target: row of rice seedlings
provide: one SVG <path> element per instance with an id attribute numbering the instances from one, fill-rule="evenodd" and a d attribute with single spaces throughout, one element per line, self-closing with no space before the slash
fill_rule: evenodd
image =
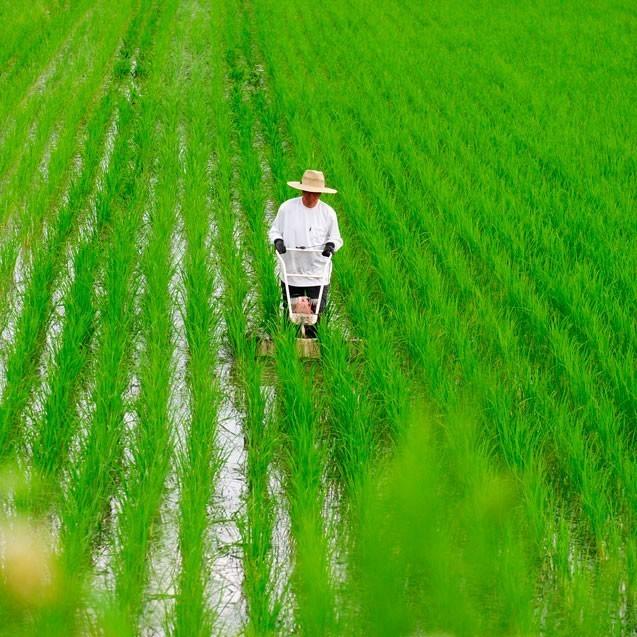
<path id="1" fill-rule="evenodd" d="M 246 605 L 246 619 L 245 632 L 249 635 L 262 635 L 275 634 L 280 631 L 290 610 L 284 611 L 287 596 L 289 568 L 285 561 L 291 557 L 283 554 L 288 544 L 288 539 L 276 533 L 285 533 L 277 523 L 277 509 L 282 510 L 282 504 L 275 501 L 277 485 L 272 480 L 273 462 L 277 444 L 277 430 L 271 407 L 272 396 L 263 391 L 264 368 L 256 359 L 256 353 L 253 348 L 235 361 L 239 395 L 245 416 L 243 422 L 246 451 L 246 474 L 245 517 L 238 522 L 242 540 L 243 589 Z"/>
<path id="2" fill-rule="evenodd" d="M 170 283 L 172 277 L 171 236 L 174 230 L 177 192 L 173 181 L 178 172 L 178 157 L 179 149 L 176 110 L 170 101 L 176 89 L 174 79 L 163 74 L 172 53 L 170 46 L 175 9 L 175 4 L 163 5 L 158 34 L 153 43 L 152 77 L 146 89 L 143 119 L 156 124 L 150 148 L 159 148 L 158 175 L 152 184 L 146 220 L 148 234 L 141 258 L 141 278 L 139 292 L 142 296 L 139 320 L 141 349 L 137 372 L 139 391 L 135 406 L 137 418 L 133 434 L 130 464 L 121 500 L 114 564 L 114 607 L 119 634 L 137 634 L 145 602 L 145 591 L 149 573 L 149 555 L 151 547 L 158 534 L 156 523 L 172 458 L 174 421 L 169 411 L 173 370 L 171 362 L 173 349 Z"/>
<path id="3" fill-rule="evenodd" d="M 245 513 L 237 522 L 242 539 L 241 548 L 243 575 L 242 587 L 246 605 L 246 632 L 251 635 L 272 634 L 277 626 L 277 610 L 272 601 L 272 542 L 274 507 L 269 489 L 269 474 L 273 451 L 270 435 L 274 424 L 266 418 L 266 399 L 262 389 L 264 367 L 256 359 L 256 341 L 248 337 L 249 329 L 246 310 L 247 304 L 248 279 L 243 268 L 243 246 L 236 247 L 236 220 L 232 203 L 232 173 L 230 120 L 226 111 L 222 87 L 217 87 L 216 98 L 219 106 L 215 120 L 215 168 L 213 174 L 215 193 L 213 201 L 216 248 L 215 264 L 223 281 L 222 295 L 218 300 L 223 306 L 223 336 L 232 359 L 232 373 L 229 379 L 235 386 L 235 405 L 242 418 L 245 453 L 245 467 L 247 488 L 245 494 Z M 224 385 L 223 390 L 226 395 L 230 394 L 231 388 Z"/>
<path id="4" fill-rule="evenodd" d="M 172 370 L 168 411 L 173 430 L 171 434 L 171 455 L 165 483 L 165 492 L 152 527 L 152 544 L 148 559 L 148 579 L 144 593 L 144 604 L 140 630 L 149 633 L 166 631 L 173 613 L 178 570 L 180 566 L 179 549 L 179 498 L 178 469 L 179 451 L 184 448 L 186 426 L 189 420 L 189 408 L 187 390 L 187 345 L 182 301 L 185 297 L 183 286 L 185 247 L 182 212 L 185 168 L 184 158 L 186 145 L 183 133 L 183 127 L 180 122 L 178 129 L 178 161 L 176 190 L 177 204 L 175 211 L 175 225 L 170 240 L 171 276 L 168 287 L 171 304 L 169 309 L 171 325 L 172 358 L 169 364 Z M 171 186 L 176 187 L 174 179 Z"/>
<path id="5" fill-rule="evenodd" d="M 210 256 L 211 246 L 209 242 L 211 212 L 209 194 L 210 129 L 208 112 L 205 107 L 206 83 L 216 81 L 209 74 L 207 63 L 210 28 L 208 10 L 195 3 L 184 3 L 179 12 L 181 38 L 184 47 L 180 71 L 192 82 L 190 96 L 183 104 L 184 163 L 185 167 L 183 217 L 185 245 L 183 280 L 184 294 L 184 317 L 188 354 L 187 371 L 190 419 L 187 436 L 179 458 L 180 509 L 179 542 L 181 569 L 178 576 L 173 622 L 173 633 L 181 635 L 208 635 L 218 623 L 221 609 L 212 606 L 210 597 L 216 598 L 219 591 L 211 589 L 211 504 L 223 462 L 221 450 L 217 448 L 219 419 L 222 396 L 218 371 L 220 310 L 215 304 L 213 295 L 217 286 Z"/>
<path id="6" fill-rule="evenodd" d="M 218 316 L 211 303 L 213 276 L 207 254 L 207 231 L 206 216 L 200 211 L 205 210 L 206 193 L 205 178 L 206 156 L 200 168 L 188 158 L 187 183 L 184 202 L 184 225 L 186 241 L 186 252 L 184 282 L 186 293 L 185 323 L 189 354 L 188 371 L 191 416 L 188 437 L 180 461 L 180 489 L 181 493 L 180 548 L 182 568 L 179 577 L 174 629 L 177 634 L 208 634 L 212 627 L 213 618 L 207 603 L 206 585 L 209 574 L 206 565 L 207 545 L 208 509 L 216 476 L 221 462 L 214 445 L 215 433 L 210 424 L 215 422 L 220 400 L 219 388 L 214 380 L 217 358 L 215 333 Z"/>
<path id="7" fill-rule="evenodd" d="M 269 220 L 264 213 L 266 209 L 265 202 L 267 196 L 264 171 L 268 169 L 264 161 L 264 150 L 254 103 L 254 94 L 263 91 L 263 76 L 258 65 L 253 64 L 248 33 L 244 30 L 238 34 L 228 33 L 227 42 L 234 42 L 238 39 L 242 46 L 228 51 L 228 74 L 232 81 L 230 95 L 236 142 L 235 151 L 241 159 L 238 174 L 240 178 L 240 201 L 244 233 L 251 257 L 250 264 L 259 291 L 258 302 L 260 327 L 265 331 L 271 330 L 279 320 L 280 290 L 272 271 L 272 249 L 267 238 L 267 225 Z"/>
<path id="8" fill-rule="evenodd" d="M 76 465 L 70 468 L 68 491 L 62 508 L 61 533 L 62 558 L 65 572 L 74 573 L 76 585 L 81 589 L 88 569 L 92 546 L 112 507 L 111 501 L 123 472 L 124 421 L 127 410 L 125 395 L 128 386 L 134 331 L 135 268 L 138 254 L 137 237 L 146 200 L 147 168 L 152 151 L 151 142 L 154 122 L 142 106 L 138 108 L 137 97 L 134 93 L 129 100 L 124 92 L 118 105 L 120 129 L 105 187 L 105 204 L 111 208 L 109 232 L 113 238 L 104 267 L 104 294 L 98 301 L 100 333 L 95 354 L 95 374 L 91 397 L 92 411 L 90 425 Z M 140 52 L 137 63 L 142 67 L 147 61 L 158 18 L 154 5 L 150 2 L 141 7 L 142 17 L 130 39 L 139 43 Z M 69 608 L 64 620 L 71 622 L 75 609 Z"/>
<path id="9" fill-rule="evenodd" d="M 305 634 L 332 634 L 336 633 L 335 595 L 330 573 L 328 529 L 323 515 L 326 492 L 324 485 L 326 454 L 321 435 L 321 409 L 316 388 L 315 370 L 307 369 L 297 355 L 295 329 L 289 327 L 275 335 L 277 382 L 277 413 L 282 444 L 280 458 L 289 509 L 291 528 L 294 539 L 294 558 L 291 584 L 295 595 L 295 625 L 297 630 Z"/>
<path id="10" fill-rule="evenodd" d="M 242 608 L 234 617 L 231 626 L 219 622 L 220 628 L 236 631 L 242 623 L 249 634 L 268 634 L 275 622 L 271 606 L 270 577 L 274 506 L 267 490 L 270 458 L 265 454 L 256 458 L 255 449 L 265 450 L 261 443 L 265 440 L 268 423 L 263 417 L 264 397 L 261 393 L 263 370 L 256 359 L 257 344 L 250 332 L 248 317 L 255 303 L 247 266 L 248 255 L 247 243 L 240 224 L 238 196 L 233 181 L 236 176 L 233 140 L 227 98 L 224 94 L 224 79 L 223 50 L 213 51 L 215 57 L 213 76 L 217 77 L 212 98 L 218 106 L 212 126 L 215 131 L 214 144 L 214 160 L 211 173 L 213 188 L 214 264 L 220 276 L 217 302 L 222 305 L 221 335 L 226 359 L 222 389 L 226 403 L 224 411 L 233 422 L 228 430 L 225 421 L 221 426 L 226 431 L 224 449 L 225 461 L 221 479 L 229 483 L 231 470 L 238 484 L 229 503 L 235 508 L 217 528 L 217 534 L 235 543 L 227 548 L 241 564 L 231 572 L 226 571 L 228 594 L 239 584 Z M 215 11 L 215 41 L 222 42 L 223 11 Z M 254 482 L 255 463 L 258 470 L 258 482 Z M 224 497 L 223 486 L 219 497 Z M 223 570 L 216 577 L 223 577 Z"/>

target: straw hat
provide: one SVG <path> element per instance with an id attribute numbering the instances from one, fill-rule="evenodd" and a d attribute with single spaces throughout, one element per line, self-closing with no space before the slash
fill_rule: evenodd
<path id="1" fill-rule="evenodd" d="M 304 191 L 316 193 L 326 193 L 333 194 L 337 193 L 337 190 L 325 186 L 325 181 L 323 173 L 321 171 L 311 170 L 306 170 L 304 173 L 301 181 L 290 181 L 286 183 L 293 188 Z"/>

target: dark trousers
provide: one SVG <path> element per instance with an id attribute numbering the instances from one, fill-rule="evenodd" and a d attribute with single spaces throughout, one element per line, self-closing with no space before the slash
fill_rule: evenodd
<path id="1" fill-rule="evenodd" d="M 305 296 L 318 302 L 321 286 L 307 286 L 303 287 L 295 286 L 289 286 L 290 299 Z M 329 289 L 329 284 L 323 287 L 323 293 L 320 306 L 318 312 L 319 316 L 315 325 L 305 325 L 305 335 L 312 338 L 316 337 L 316 326 L 320 321 L 321 314 L 323 313 L 327 304 Z M 285 282 L 280 282 L 282 293 L 284 310 L 286 319 L 289 317 Z"/>

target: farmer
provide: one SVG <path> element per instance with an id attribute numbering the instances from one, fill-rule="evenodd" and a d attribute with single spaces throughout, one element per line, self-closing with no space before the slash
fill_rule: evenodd
<path id="1" fill-rule="evenodd" d="M 306 254 L 295 252 L 286 256 L 286 268 L 307 275 L 319 276 L 321 278 L 307 278 L 303 276 L 290 277 L 289 293 L 291 298 L 308 297 L 318 302 L 321 284 L 325 286 L 318 312 L 320 316 L 327 304 L 330 273 L 325 274 L 326 260 L 343 245 L 339 230 L 336 214 L 332 207 L 320 200 L 321 194 L 325 193 L 334 194 L 337 190 L 326 187 L 323 173 L 315 170 L 305 170 L 301 181 L 290 181 L 287 185 L 301 191 L 301 196 L 290 199 L 281 204 L 269 232 L 269 237 L 278 253 L 282 255 L 286 254 L 287 248 L 321 250 L 321 252 L 310 252 Z M 284 306 L 287 316 L 287 300 L 285 284 L 281 279 L 281 286 Z M 316 337 L 315 326 L 307 325 L 305 329 L 306 336 Z"/>

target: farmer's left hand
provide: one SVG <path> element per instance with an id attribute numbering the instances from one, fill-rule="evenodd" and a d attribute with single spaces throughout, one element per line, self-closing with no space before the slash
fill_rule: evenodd
<path id="1" fill-rule="evenodd" d="M 327 242 L 324 247 L 324 249 L 322 253 L 322 256 L 326 257 L 330 257 L 334 252 L 335 246 L 335 244 L 331 242 Z"/>

